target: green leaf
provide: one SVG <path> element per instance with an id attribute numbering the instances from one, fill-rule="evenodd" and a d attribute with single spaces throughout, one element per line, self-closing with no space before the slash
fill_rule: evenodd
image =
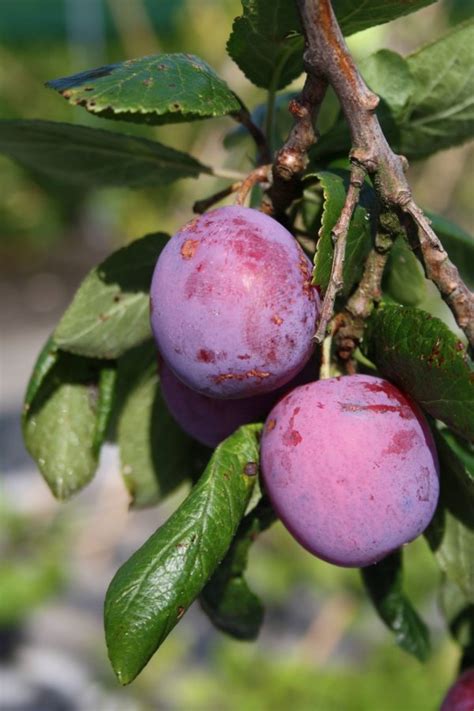
<path id="1" fill-rule="evenodd" d="M 93 114 L 106 118 L 159 125 L 221 116 L 239 111 L 241 107 L 239 100 L 227 85 L 204 60 L 190 54 L 160 54 L 128 60 L 124 62 L 105 66 L 48 82 L 47 86 L 56 90 L 73 105 L 80 105 Z"/>
<path id="2" fill-rule="evenodd" d="M 449 580 L 456 585 L 468 603 L 474 604 L 474 557 L 472 553 L 474 549 L 474 538 L 473 521 L 469 528 L 447 509 L 443 511 L 442 536 L 435 540 L 428 531 L 428 538 L 441 569 Z"/>
<path id="3" fill-rule="evenodd" d="M 426 284 L 422 266 L 421 265 L 410 248 L 405 238 L 400 236 L 395 241 L 390 252 L 384 275 L 383 289 L 392 299 L 401 304 L 409 306 L 415 306 L 419 304 L 425 296 L 426 290 Z"/>
<path id="4" fill-rule="evenodd" d="M 211 174 L 212 170 L 187 154 L 147 139 L 84 126 L 37 120 L 20 120 L 16 121 L 0 121 L 0 152 L 39 174 L 43 174 L 55 181 L 64 184 L 90 187 L 99 186 L 126 186 L 135 188 L 166 185 L 181 178 L 196 178 L 201 174 Z"/>
<path id="5" fill-rule="evenodd" d="M 92 478 L 96 470 L 98 454 L 106 426 L 102 413 L 98 419 L 98 393 L 99 371 L 98 363 L 57 350 L 55 363 L 44 377 L 29 405 L 23 424 L 23 431 L 26 448 L 32 456 L 55 497 L 59 499 L 67 499 L 86 485 Z"/>
<path id="6" fill-rule="evenodd" d="M 342 31 L 346 36 L 363 30 L 373 26 L 382 24 L 393 20 L 399 17 L 412 13 L 435 2 L 435 0 L 385 0 L 382 2 L 378 0 L 333 0 L 333 7 Z"/>
<path id="7" fill-rule="evenodd" d="M 245 473 L 246 465 L 258 462 L 258 437 L 260 426 L 250 425 L 242 428 L 218 446 L 201 478 L 178 509 L 118 571 L 108 589 L 105 605 L 105 631 L 110 660 L 120 683 L 127 684 L 135 678 L 199 594 L 227 552 L 247 505 L 256 478 Z"/>
<path id="8" fill-rule="evenodd" d="M 235 20 L 227 45 L 228 53 L 248 78 L 259 87 L 275 90 L 285 87 L 303 71 L 303 62 L 302 58 L 304 46 L 300 21 L 295 0 L 242 0 L 242 15 Z M 410 0 L 403 2 L 396 0 L 381 3 L 380 0 L 334 0 L 333 7 L 342 30 L 346 36 L 375 25 L 387 22 L 431 4 L 435 0 Z"/>
<path id="9" fill-rule="evenodd" d="M 438 430 L 434 430 L 441 472 L 442 497 L 448 509 L 455 514 L 458 519 L 462 521 L 468 526 L 474 526 L 474 445 L 466 442 L 457 437 L 448 428 Z"/>
<path id="10" fill-rule="evenodd" d="M 443 577 L 440 593 L 441 608 L 448 623 L 453 638 L 460 644 L 463 649 L 463 654 L 461 662 L 461 670 L 474 666 L 474 603 L 468 603 L 465 597 L 459 587 L 445 576 Z"/>
<path id="11" fill-rule="evenodd" d="M 395 114 L 399 114 L 404 110 L 414 91 L 415 83 L 406 60 L 397 53 L 387 49 L 382 49 L 362 61 L 359 68 L 364 79 L 372 91 L 382 97 Z"/>
<path id="12" fill-rule="evenodd" d="M 381 375 L 392 381 L 408 394 L 429 414 L 445 423 L 455 432 L 468 439 L 472 439 L 474 435 L 474 386 L 473 365 L 467 354 L 464 346 L 442 321 L 419 309 L 387 305 L 378 308 L 370 319 L 364 346 L 367 356 L 377 367 Z"/>
<path id="13" fill-rule="evenodd" d="M 338 173 L 322 171 L 316 174 L 323 189 L 324 199 L 324 205 L 318 243 L 314 263 L 313 282 L 324 292 L 327 288 L 329 281 L 334 250 L 331 232 L 339 217 L 345 201 L 349 175 L 346 171 Z M 368 186 L 364 186 L 361 193 L 360 203 L 356 208 L 350 224 L 347 240 L 343 275 L 344 279 L 343 295 L 347 296 L 353 287 L 360 279 L 365 261 L 372 244 L 372 226 L 371 221 L 372 191 Z"/>
<path id="14" fill-rule="evenodd" d="M 203 590 L 200 596 L 201 605 L 216 628 L 238 639 L 252 640 L 257 637 L 263 620 L 264 610 L 259 598 L 251 591 L 244 577 L 245 570 L 247 566 L 249 548 L 257 535 L 267 528 L 275 519 L 275 513 L 264 499 L 245 516 L 226 556 Z"/>
<path id="15" fill-rule="evenodd" d="M 149 292 L 153 271 L 158 257 L 168 238 L 164 233 L 158 233 L 143 237 L 120 249 L 91 271 L 80 286 L 72 302 L 61 319 L 54 333 L 55 342 L 63 349 L 81 355 L 97 358 L 115 359 L 130 348 L 146 340 L 151 334 L 149 322 Z"/>
<path id="16" fill-rule="evenodd" d="M 361 569 L 362 579 L 369 595 L 378 613 L 388 628 L 394 632 L 397 644 L 403 649 L 413 655 L 421 661 L 425 661 L 429 655 L 430 649 L 429 632 L 425 624 L 403 592 L 402 577 L 402 558 L 401 551 L 396 551 L 377 564 Z"/>
<path id="17" fill-rule="evenodd" d="M 117 378 L 117 368 L 115 362 L 114 364 L 101 367 L 98 384 L 98 391 L 96 411 L 96 425 L 93 446 L 93 451 L 96 457 L 98 457 L 102 446 L 107 436 L 109 427 L 114 409 L 115 401 Z"/>
<path id="18" fill-rule="evenodd" d="M 195 476 L 205 462 L 202 448 L 180 429 L 169 414 L 160 392 L 156 348 L 154 342 L 148 342 L 131 350 L 119 360 L 118 387 L 119 410 L 117 436 L 122 474 L 134 507 L 139 508 L 156 504 L 186 479 Z"/>
<path id="19" fill-rule="evenodd" d="M 296 3 L 289 0 L 275 0 L 271 2 L 264 0 L 242 0 L 243 15 L 235 19 L 227 45 L 227 51 L 250 81 L 261 88 L 282 89 L 303 72 L 303 61 L 302 57 L 304 45 L 301 34 L 297 34 L 301 29 Z"/>
<path id="20" fill-rule="evenodd" d="M 474 238 L 458 226 L 445 218 L 426 210 L 425 212 L 432 222 L 432 226 L 450 257 L 457 267 L 464 281 L 470 288 L 474 288 Z"/>
<path id="21" fill-rule="evenodd" d="M 447 35 L 405 59 L 388 50 L 382 50 L 361 63 L 360 69 L 368 84 L 382 98 L 377 112 L 383 131 L 393 150 L 403 154 L 410 160 L 422 159 L 440 150 L 462 143 L 472 137 L 474 130 L 474 74 L 471 48 L 474 42 L 474 20 L 456 27 Z M 347 155 L 351 147 L 350 131 L 341 113 L 334 126 L 321 138 L 312 151 L 313 160 Z"/>
<path id="22" fill-rule="evenodd" d="M 407 58 L 408 65 L 415 82 L 415 87 L 407 116 L 401 127 L 400 151 L 411 157 L 421 158 L 435 152 L 461 143 L 472 137 L 474 130 L 474 73 L 472 48 L 474 44 L 474 21 L 455 27 L 449 34 L 413 54 Z"/>
<path id="23" fill-rule="evenodd" d="M 24 424 L 30 410 L 32 403 L 42 386 L 45 379 L 53 367 L 57 363 L 59 356 L 59 352 L 58 347 L 53 338 L 51 336 L 46 342 L 41 351 L 35 363 L 26 391 L 22 413 L 22 423 Z"/>

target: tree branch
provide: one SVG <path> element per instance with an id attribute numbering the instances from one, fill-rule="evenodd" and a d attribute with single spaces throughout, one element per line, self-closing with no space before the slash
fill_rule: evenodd
<path id="1" fill-rule="evenodd" d="M 359 344 L 363 335 L 366 321 L 371 314 L 375 305 L 380 301 L 382 294 L 382 279 L 391 248 L 398 235 L 403 234 L 403 230 L 395 214 L 388 212 L 383 212 L 379 217 L 379 224 L 374 246 L 371 250 L 366 261 L 363 274 L 358 286 L 345 305 L 343 310 L 334 319 L 334 338 L 337 354 L 340 360 L 349 363 L 355 350 Z"/>
<path id="2" fill-rule="evenodd" d="M 345 203 L 337 222 L 332 230 L 332 237 L 334 245 L 334 252 L 329 283 L 324 298 L 317 330 L 313 340 L 320 344 L 324 339 L 328 324 L 333 315 L 335 299 L 343 286 L 343 271 L 347 238 L 351 219 L 359 198 L 360 191 L 365 177 L 365 171 L 355 163 L 352 167 L 350 181 Z"/>
<path id="3" fill-rule="evenodd" d="M 308 75 L 301 93 L 299 97 L 290 101 L 289 110 L 294 118 L 294 123 L 287 140 L 275 157 L 272 169 L 272 184 L 262 203 L 261 209 L 269 215 L 281 216 L 293 201 L 302 195 L 301 177 L 308 163 L 307 153 L 309 149 L 316 141 L 317 137 L 314 125 L 318 112 L 327 88 L 327 83 L 324 78 Z"/>
<path id="4" fill-rule="evenodd" d="M 453 312 L 457 322 L 465 332 L 470 342 L 474 346 L 474 296 L 460 278 L 457 268 L 451 263 L 448 256 L 420 208 L 414 203 L 405 174 L 407 162 L 404 157 L 393 153 L 385 138 L 375 112 L 379 99 L 368 88 L 360 75 L 348 50 L 333 11 L 330 0 L 297 0 L 302 20 L 306 41 L 304 60 L 307 73 L 316 83 L 324 80 L 333 87 L 338 97 L 350 129 L 352 141 L 351 162 L 369 174 L 382 205 L 404 212 L 413 220 L 418 229 L 418 238 L 427 274 L 434 282 Z"/>

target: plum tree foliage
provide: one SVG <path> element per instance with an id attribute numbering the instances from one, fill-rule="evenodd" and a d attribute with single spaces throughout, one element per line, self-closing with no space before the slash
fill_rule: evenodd
<path id="1" fill-rule="evenodd" d="M 165 54 L 129 60 L 49 82 L 67 101 L 103 118 L 157 125 L 226 116 L 240 125 L 224 139 L 230 148 L 249 138 L 255 145 L 255 164 L 249 175 L 210 165 L 158 142 L 107 130 L 40 120 L 1 121 L 0 151 L 52 179 L 75 185 L 162 186 L 179 179 L 213 175 L 223 180 L 216 195 L 203 195 L 194 207 L 199 215 L 169 238 L 161 233 L 148 235 L 115 252 L 87 275 L 37 360 L 26 393 L 23 420 L 25 443 L 55 496 L 66 500 L 93 479 L 103 442 L 117 441 L 126 484 L 136 507 L 155 504 L 185 479 L 193 483 L 183 504 L 116 573 L 105 599 L 105 628 L 110 660 L 122 684 L 133 680 L 197 597 L 216 627 L 238 638 L 254 639 L 262 622 L 263 606 L 244 580 L 250 542 L 278 516 L 306 549 L 332 563 L 362 567 L 362 578 L 371 601 L 401 647 L 423 660 L 429 654 L 429 632 L 403 591 L 402 545 L 424 532 L 441 569 L 446 624 L 462 646 L 464 667 L 474 661 L 472 555 L 474 519 L 474 377 L 471 356 L 474 324 L 472 296 L 466 285 L 474 283 L 472 240 L 458 227 L 431 213 L 430 223 L 412 199 L 398 150 L 411 162 L 467 140 L 473 133 L 472 19 L 406 58 L 385 49 L 364 61 L 359 73 L 342 36 L 411 13 L 433 1 L 325 0 L 242 0 L 242 12 L 231 28 L 227 51 L 250 80 L 266 92 L 266 103 L 251 110 L 204 60 L 189 54 Z M 418 306 L 426 302 L 424 271 L 450 307 L 458 324 L 455 331 Z M 334 91 L 342 108 L 316 139 L 328 84 Z M 302 92 L 287 96 L 281 91 L 304 71 Z M 292 123 L 288 136 L 278 136 L 274 126 Z M 234 195 L 235 204 L 213 209 L 220 200 Z"/>

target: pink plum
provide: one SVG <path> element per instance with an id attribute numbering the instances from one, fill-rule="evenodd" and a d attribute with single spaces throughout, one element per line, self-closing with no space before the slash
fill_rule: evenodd
<path id="1" fill-rule="evenodd" d="M 226 206 L 197 217 L 171 238 L 158 259 L 151 286 L 151 325 L 160 353 L 167 364 L 185 385 L 205 395 L 216 398 L 242 398 L 272 391 L 290 381 L 303 367 L 312 354 L 312 339 L 319 310 L 319 295 L 311 283 L 311 264 L 291 234 L 275 220 L 256 210 L 235 206 Z"/>
<path id="2" fill-rule="evenodd" d="M 433 438 L 419 408 L 389 382 L 372 376 L 354 375 L 318 381 L 296 388 L 279 402 L 267 418 L 261 445 L 261 459 L 264 484 L 277 514 L 290 532 L 308 551 L 329 562 L 346 567 L 366 566 L 375 563 L 400 546 L 416 538 L 428 525 L 436 508 L 439 492 L 439 469 Z"/>
<path id="3" fill-rule="evenodd" d="M 449 690 L 442 703 L 440 711 L 474 711 L 474 667 L 464 671 Z"/>
<path id="4" fill-rule="evenodd" d="M 198 441 L 207 446 L 214 447 L 231 434 L 240 426 L 252 422 L 258 422 L 264 419 L 273 405 L 290 389 L 295 386 L 313 380 L 316 374 L 316 366 L 312 358 L 302 371 L 288 384 L 273 392 L 235 400 L 227 400 L 211 398 L 192 390 L 183 384 L 173 373 L 163 360 L 159 364 L 161 389 L 163 397 L 170 413 L 182 429 Z"/>

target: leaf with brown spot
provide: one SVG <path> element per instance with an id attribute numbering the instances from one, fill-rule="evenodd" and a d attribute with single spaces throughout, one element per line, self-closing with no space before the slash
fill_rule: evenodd
<path id="1" fill-rule="evenodd" d="M 454 431 L 469 440 L 474 438 L 474 366 L 463 345 L 442 321 L 419 309 L 408 307 L 385 305 L 378 308 L 371 318 L 364 340 L 364 348 L 368 356 L 376 365 L 381 375 L 395 383 L 401 390 L 409 395 L 431 416 L 442 421 Z"/>
<path id="2" fill-rule="evenodd" d="M 47 86 L 56 90 L 72 104 L 82 106 L 91 113 L 105 118 L 157 125 L 217 117 L 238 112 L 241 107 L 240 102 L 228 86 L 205 61 L 193 55 L 177 53 L 173 54 L 160 54 L 129 60 L 47 82 Z"/>

